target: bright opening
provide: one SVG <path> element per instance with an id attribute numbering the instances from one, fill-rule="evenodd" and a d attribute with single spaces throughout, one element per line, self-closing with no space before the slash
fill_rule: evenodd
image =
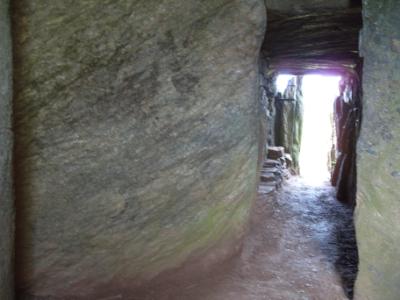
<path id="1" fill-rule="evenodd" d="M 288 85 L 289 81 L 295 77 L 294 75 L 286 74 L 282 74 L 278 76 L 276 82 L 277 92 L 280 92 L 282 95 L 286 89 Z"/>
<path id="2" fill-rule="evenodd" d="M 308 180 L 315 182 L 320 182 L 329 179 L 331 163 L 331 154 L 334 149 L 332 149 L 335 137 L 333 121 L 334 101 L 340 94 L 339 89 L 340 76 L 306 75 L 303 79 L 302 92 L 303 90 L 303 104 L 304 110 L 302 138 L 299 162 L 300 166 L 300 175 Z"/>

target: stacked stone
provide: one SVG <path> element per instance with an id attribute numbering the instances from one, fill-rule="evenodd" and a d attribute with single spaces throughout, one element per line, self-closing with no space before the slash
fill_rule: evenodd
<path id="1" fill-rule="evenodd" d="M 283 180 L 290 178 L 290 173 L 288 169 L 291 166 L 292 160 L 290 155 L 285 153 L 284 147 L 268 147 L 267 158 L 264 162 L 261 170 L 259 192 L 263 194 L 268 194 L 272 193 L 281 187 Z"/>

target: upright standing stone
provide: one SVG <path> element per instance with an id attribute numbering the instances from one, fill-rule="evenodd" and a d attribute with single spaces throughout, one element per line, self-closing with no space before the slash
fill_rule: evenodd
<path id="1" fill-rule="evenodd" d="M 16 61 L 15 72 L 16 188 L 18 220 L 17 231 L 17 246 L 18 288 L 23 295 L 67 299 L 130 299 L 132 288 L 168 269 L 178 267 L 190 257 L 201 256 L 214 246 L 240 239 L 243 234 L 251 205 L 256 193 L 259 128 L 258 107 L 257 59 L 265 28 L 265 9 L 263 0 L 132 0 L 90 1 L 14 0 L 15 49 Z M 235 248 L 227 248 L 227 254 Z"/>
<path id="2" fill-rule="evenodd" d="M 293 162 L 292 169 L 297 172 L 299 172 L 299 158 L 301 142 L 303 113 L 302 86 L 302 76 L 297 76 L 290 80 L 284 94 L 282 99 L 277 98 L 275 102 L 276 113 L 275 120 L 275 144 L 284 147 L 286 152 L 292 156 Z"/>
<path id="3" fill-rule="evenodd" d="M 399 91 L 400 83 L 400 2 L 395 0 L 385 0 L 379 1 L 363 0 L 364 27 L 361 47 L 364 60 L 363 85 L 363 120 L 360 140 L 358 146 L 358 184 L 356 218 L 356 226 L 357 238 L 360 260 L 358 278 L 356 284 L 356 299 L 364 299 L 394 300 L 400 297 L 400 158 L 400 95 Z"/>

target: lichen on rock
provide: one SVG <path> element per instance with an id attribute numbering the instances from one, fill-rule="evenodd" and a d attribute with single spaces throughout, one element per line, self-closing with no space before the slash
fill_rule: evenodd
<path id="1" fill-rule="evenodd" d="M 174 0 L 158 1 L 122 0 L 101 2 L 91 1 L 22 1 L 15 2 L 13 20 L 15 35 L 15 108 L 17 204 L 18 210 L 17 243 L 17 283 L 21 294 L 40 297 L 79 298 L 87 299 L 96 295 L 111 296 L 129 291 L 167 269 L 180 266 L 193 253 L 202 253 L 225 239 L 240 239 L 248 219 L 248 213 L 256 191 L 259 129 L 258 112 L 257 59 L 265 28 L 265 8 L 262 0 L 229 1 L 186 1 Z"/>

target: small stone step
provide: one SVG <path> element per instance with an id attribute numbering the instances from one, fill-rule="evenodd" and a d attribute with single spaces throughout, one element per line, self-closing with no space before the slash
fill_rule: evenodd
<path id="1" fill-rule="evenodd" d="M 289 154 L 284 154 L 284 147 L 268 147 L 269 158 L 263 162 L 263 166 L 260 172 L 260 178 L 259 193 L 264 194 L 269 194 L 274 191 L 278 190 L 282 185 L 285 179 L 287 179 L 290 177 L 290 173 L 286 166 L 287 164 L 291 163 L 292 159 Z"/>
<path id="2" fill-rule="evenodd" d="M 284 148 L 285 147 L 275 146 L 271 146 L 267 148 L 268 152 L 267 153 L 267 158 L 270 159 L 278 159 L 284 156 L 285 153 Z"/>
<path id="3" fill-rule="evenodd" d="M 281 162 L 278 160 L 268 159 L 263 163 L 263 167 L 266 168 L 272 168 L 281 166 Z"/>
<path id="4" fill-rule="evenodd" d="M 276 181 L 276 176 L 272 173 L 262 173 L 260 177 L 260 180 L 263 182 L 269 182 Z"/>
<path id="5" fill-rule="evenodd" d="M 278 168 L 264 168 L 261 170 L 261 174 L 270 173 L 274 174 L 279 176 L 280 175 L 282 174 L 283 170 L 284 169 Z"/>

